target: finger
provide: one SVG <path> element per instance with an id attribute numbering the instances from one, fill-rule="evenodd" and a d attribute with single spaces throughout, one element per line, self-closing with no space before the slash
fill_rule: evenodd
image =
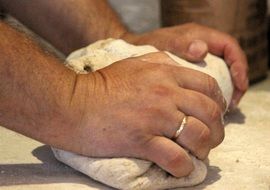
<path id="1" fill-rule="evenodd" d="M 222 142 L 224 138 L 224 130 L 223 117 L 223 113 L 220 108 L 213 100 L 206 96 L 198 92 L 190 90 L 184 89 L 180 89 L 178 90 L 178 94 L 173 97 L 174 101 L 178 107 L 179 111 L 184 113 L 186 115 L 196 118 L 206 125 L 210 130 L 211 134 L 210 132 L 211 148 L 212 148 L 216 146 Z"/>
<path id="2" fill-rule="evenodd" d="M 146 159 L 152 161 L 168 172 L 176 177 L 180 177 L 187 176 L 192 171 L 194 166 L 193 165 L 191 159 L 186 151 L 170 139 L 163 137 L 157 137 L 159 136 L 155 137 L 147 143 L 145 147 L 146 153 Z"/>
<path id="3" fill-rule="evenodd" d="M 208 48 L 207 43 L 201 40 L 190 40 L 190 39 L 186 37 L 182 37 L 177 33 L 170 33 L 172 32 L 168 33 L 167 34 L 168 35 L 163 37 L 168 40 L 164 42 L 162 42 L 166 44 L 158 45 L 157 46 L 162 48 L 159 50 L 165 50 L 170 52 L 182 58 L 191 62 L 202 62 L 205 57 L 208 51 Z M 166 34 L 162 34 L 165 35 L 167 35 Z"/>
<path id="4" fill-rule="evenodd" d="M 188 46 L 188 50 L 185 52 L 183 52 L 183 58 L 189 61 L 194 62 L 199 62 L 203 61 L 203 60 L 206 56 L 208 52 L 208 48 L 207 44 L 203 41 L 199 40 L 193 40 Z"/>
<path id="5" fill-rule="evenodd" d="M 223 56 L 226 63 L 230 66 L 230 70 L 233 81 L 236 88 L 239 92 L 242 92 L 242 96 L 248 87 L 248 76 L 247 74 L 248 70 L 248 66 L 246 57 L 240 46 L 236 40 L 228 35 L 224 33 L 208 29 L 208 32 L 203 34 L 202 33 L 203 37 L 202 37 L 207 44 L 210 52 L 214 54 L 219 56 Z M 238 103 L 241 97 L 238 96 L 236 100 Z"/>
<path id="6" fill-rule="evenodd" d="M 160 50 L 165 50 L 170 52 L 178 56 L 191 62 L 202 62 L 205 57 L 208 51 L 208 48 L 207 43 L 201 40 L 190 40 L 190 38 L 184 37 L 180 37 L 180 35 L 181 34 L 168 32 L 168 33 L 163 34 L 163 38 L 168 40 L 162 43 L 166 43 L 164 44 L 156 44 L 158 45 L 156 46 L 160 48 Z"/>
<path id="7" fill-rule="evenodd" d="M 234 46 L 233 44 L 225 47 L 224 54 L 224 58 L 227 63 L 230 67 L 231 74 L 236 86 L 239 90 L 244 91 L 248 88 L 248 82 L 247 84 L 248 76 L 247 78 L 248 72 L 248 68 L 247 59 L 244 53 L 238 44 Z M 236 55 L 235 54 L 236 52 L 240 52 Z M 239 64 L 242 63 L 244 64 Z"/>
<path id="8" fill-rule="evenodd" d="M 219 105 L 221 110 L 225 112 L 227 105 L 227 103 L 217 82 L 214 78 L 207 74 L 194 70 L 187 68 L 185 68 L 177 69 L 176 68 L 171 71 L 174 73 L 174 77 L 176 80 L 179 86 L 185 89 L 196 91 L 201 93 L 205 95 L 213 100 Z"/>
<path id="9" fill-rule="evenodd" d="M 137 40 L 135 44 L 145 44 L 145 43 L 153 45 L 159 49 L 160 50 L 165 51 L 169 51 L 174 54 L 182 58 L 192 62 L 202 62 L 205 57 L 208 51 L 207 43 L 206 43 L 198 38 L 198 40 L 194 40 L 194 38 L 191 40 L 185 36 L 183 38 L 183 30 L 179 33 L 172 32 L 169 30 L 163 30 L 163 32 L 159 32 L 158 36 L 161 40 L 154 38 L 150 37 L 149 41 L 149 36 L 145 38 L 141 37 L 141 40 Z M 177 28 L 176 26 L 174 30 Z"/>
<path id="10" fill-rule="evenodd" d="M 248 88 L 249 84 L 249 81 L 247 77 L 247 71 L 248 69 L 242 71 L 237 64 L 232 64 L 230 68 L 230 73 L 231 73 L 234 84 L 236 84 L 234 90 L 233 97 L 232 95 L 232 100 L 230 106 L 231 110 L 232 109 L 236 108 L 242 97 Z M 236 86 L 238 83 L 238 79 L 239 81 L 243 80 L 243 85 L 240 85 Z M 245 71 L 246 75 L 243 74 Z M 239 78 L 243 78 L 241 79 L 239 80 Z"/>
<path id="11" fill-rule="evenodd" d="M 239 89 L 234 89 L 233 96 L 232 95 L 232 100 L 229 106 L 229 109 L 232 110 L 236 109 L 236 108 L 239 103 L 241 98 L 242 98 L 243 94 L 244 93 L 238 90 Z"/>
<path id="12" fill-rule="evenodd" d="M 171 42 L 169 44 L 167 48 L 170 52 L 188 61 L 193 62 L 199 62 L 203 61 L 208 52 L 208 48 L 207 44 L 203 41 L 199 40 L 194 40 L 190 41 L 189 39 L 185 38 L 180 38 L 179 36 L 175 36 L 175 38 L 171 38 Z"/>
<path id="13" fill-rule="evenodd" d="M 176 142 L 183 147 L 188 150 L 195 156 L 202 160 L 206 158 L 210 151 L 211 144 L 210 137 L 210 131 L 208 127 L 203 123 L 199 120 L 191 116 L 187 117 L 187 121 L 182 131 L 179 136 L 175 139 Z"/>
<path id="14" fill-rule="evenodd" d="M 204 73 L 191 69 L 183 67 L 182 67 L 176 62 L 172 59 L 166 53 L 162 52 L 157 52 L 159 53 L 153 53 L 147 54 L 143 56 L 137 57 L 143 61 L 147 61 L 147 62 L 163 64 L 170 65 L 170 68 L 168 65 L 167 68 L 174 78 L 178 84 L 180 86 L 184 88 L 200 92 L 206 95 L 211 98 L 217 103 L 218 103 L 223 111 L 225 111 L 226 107 L 226 102 L 224 98 L 216 80 L 212 77 Z"/>

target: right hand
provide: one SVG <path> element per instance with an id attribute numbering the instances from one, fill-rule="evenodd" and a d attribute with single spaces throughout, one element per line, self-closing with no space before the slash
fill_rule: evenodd
<path id="1" fill-rule="evenodd" d="M 77 119 L 77 126 L 73 126 L 69 133 L 68 142 L 61 147 L 90 157 L 134 157 L 152 161 L 176 177 L 187 176 L 193 169 L 192 161 L 185 149 L 200 159 L 206 158 L 211 148 L 221 143 L 224 137 L 224 130 L 221 117 L 225 107 L 223 98 L 218 92 L 220 90 L 215 79 L 203 73 L 179 66 L 165 53 L 159 52 L 119 61 L 107 67 L 87 75 L 78 75 L 77 81 L 70 106 L 76 110 L 73 114 Z M 184 116 L 188 116 L 187 124 L 178 139 L 173 138 Z"/>

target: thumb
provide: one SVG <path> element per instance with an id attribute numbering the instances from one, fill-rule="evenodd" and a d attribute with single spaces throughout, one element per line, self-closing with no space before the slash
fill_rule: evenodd
<path id="1" fill-rule="evenodd" d="M 190 157 L 189 156 L 186 151 L 177 144 L 169 139 L 162 137 L 158 136 L 160 137 L 155 137 L 150 141 L 148 143 L 146 147 L 146 159 L 147 159 L 155 163 L 168 172 L 173 175 L 177 177 L 181 177 L 186 176 L 193 170 L 193 164 Z"/>
<path id="2" fill-rule="evenodd" d="M 185 43 L 181 42 L 183 43 L 179 44 L 179 48 L 178 49 L 176 45 L 172 52 L 184 59 L 191 62 L 200 62 L 204 59 L 208 52 L 208 47 L 206 42 L 199 40 L 193 40 L 193 41 Z M 187 46 L 185 47 L 182 46 Z"/>
<path id="3" fill-rule="evenodd" d="M 173 43 L 169 43 L 168 50 L 178 56 L 188 61 L 193 62 L 202 62 L 208 52 L 208 47 L 207 43 L 201 40 L 195 40 L 191 41 L 181 38 L 177 38 L 173 40 Z"/>

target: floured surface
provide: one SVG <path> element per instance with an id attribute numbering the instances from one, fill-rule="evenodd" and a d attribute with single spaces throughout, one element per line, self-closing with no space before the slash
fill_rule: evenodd
<path id="1" fill-rule="evenodd" d="M 206 189 L 211 190 L 217 190 L 215 189 L 224 190 L 231 189 L 236 190 L 240 189 L 249 190 L 270 190 L 270 79 L 255 86 L 250 90 L 247 93 L 240 104 L 240 110 L 234 113 L 229 114 L 227 118 L 231 123 L 225 127 L 226 137 L 223 143 L 217 148 L 212 151 L 210 155 L 210 166 L 208 171 L 209 173 L 205 182 L 192 190 Z"/>

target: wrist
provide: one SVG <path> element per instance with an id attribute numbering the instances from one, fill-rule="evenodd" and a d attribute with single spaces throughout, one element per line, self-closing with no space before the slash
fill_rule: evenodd
<path id="1" fill-rule="evenodd" d="M 91 72 L 91 74 L 78 74 L 74 75 L 73 81 L 69 93 L 68 98 L 65 102 L 65 107 L 64 105 L 65 113 L 65 117 L 68 122 L 68 126 L 66 126 L 66 131 L 62 141 L 59 147 L 56 147 L 66 150 L 82 154 L 84 153 L 83 149 L 84 145 L 83 146 L 82 140 L 86 134 L 83 132 L 85 128 L 89 129 L 88 139 L 92 133 L 91 128 L 94 125 L 95 119 L 94 117 L 95 113 L 94 107 L 96 99 L 94 96 L 95 82 L 94 76 Z"/>
<path id="2" fill-rule="evenodd" d="M 66 116 L 74 118 L 69 126 L 68 135 L 64 143 L 62 149 L 67 150 L 84 155 L 89 156 L 93 153 L 99 151 L 96 143 L 99 141 L 100 129 L 102 125 L 104 118 L 104 114 L 106 115 L 107 106 L 111 100 L 107 98 L 107 86 L 103 83 L 105 82 L 103 76 L 101 76 L 99 72 L 93 72 L 93 73 L 77 75 L 76 84 L 72 94 L 72 98 L 69 102 L 70 111 Z"/>

